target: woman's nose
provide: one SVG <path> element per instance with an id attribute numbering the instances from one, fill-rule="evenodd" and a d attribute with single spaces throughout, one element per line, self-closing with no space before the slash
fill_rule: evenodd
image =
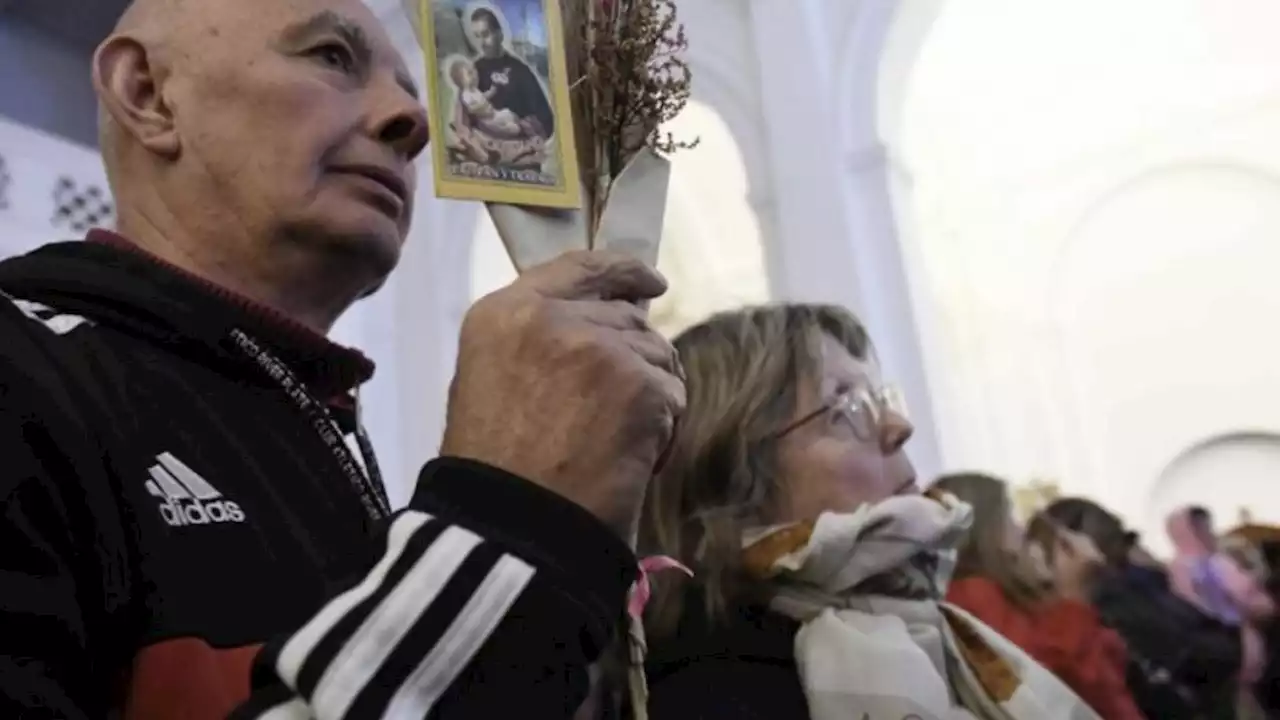
<path id="1" fill-rule="evenodd" d="M 880 427 L 880 443 L 882 450 L 885 454 L 892 454 L 900 450 L 914 433 L 914 426 L 903 415 L 888 409 L 884 414 Z"/>

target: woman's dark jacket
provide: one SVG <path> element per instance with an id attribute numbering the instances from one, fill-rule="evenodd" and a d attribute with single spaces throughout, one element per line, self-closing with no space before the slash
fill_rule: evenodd
<path id="1" fill-rule="evenodd" d="M 1127 680 L 1136 702 L 1147 717 L 1170 720 L 1221 715 L 1221 709 L 1234 703 L 1236 681 L 1241 661 L 1240 630 L 1217 622 L 1171 592 L 1161 572 L 1134 566 L 1114 570 L 1102 578 L 1095 593 L 1095 605 L 1104 623 L 1118 632 L 1128 645 L 1130 658 Z"/>
<path id="2" fill-rule="evenodd" d="M 728 623 L 719 625 L 710 623 L 702 612 L 686 612 L 676 633 L 668 637 L 651 637 L 647 666 L 650 694 L 649 712 L 653 720 L 803 720 L 808 719 L 808 707 L 799 678 L 794 652 L 794 641 L 800 625 L 795 621 L 761 608 L 750 608 L 736 612 Z M 687 607 L 700 608 L 702 603 L 689 603 Z"/>

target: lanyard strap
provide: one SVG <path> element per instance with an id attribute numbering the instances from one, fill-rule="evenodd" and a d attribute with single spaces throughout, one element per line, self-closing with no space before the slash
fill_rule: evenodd
<path id="1" fill-rule="evenodd" d="M 339 466 L 358 495 L 368 517 L 375 522 L 390 516 L 390 505 L 384 489 L 379 468 L 369 439 L 357 420 L 355 434 L 366 471 L 361 471 L 360 467 L 326 407 L 312 396 L 285 364 L 248 334 L 235 328 L 229 335 L 239 350 L 252 359 L 264 371 L 310 420 L 314 430 L 331 452 Z"/>

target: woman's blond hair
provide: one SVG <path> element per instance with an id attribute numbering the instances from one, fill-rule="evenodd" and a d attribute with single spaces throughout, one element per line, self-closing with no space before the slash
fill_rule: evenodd
<path id="1" fill-rule="evenodd" d="M 1045 582 L 1036 577 L 1030 563 L 1019 554 L 1011 554 L 1006 546 L 1006 530 L 1012 518 L 1012 507 L 1006 482 L 984 473 L 967 472 L 944 475 L 933 486 L 955 496 L 973 508 L 972 526 L 960 548 L 954 577 L 958 579 L 968 577 L 981 577 L 994 582 L 1012 604 L 1027 610 L 1047 597 L 1048 589 Z"/>
<path id="2" fill-rule="evenodd" d="M 641 531 L 641 553 L 669 555 L 692 568 L 710 620 L 724 619 L 731 608 L 758 598 L 759 588 L 744 574 L 741 562 L 743 533 L 751 527 L 776 521 L 784 481 L 777 469 L 777 435 L 795 415 L 802 386 L 821 380 L 821 338 L 830 337 L 857 359 L 866 360 L 871 348 L 863 324 L 850 312 L 837 306 L 813 304 L 776 304 L 720 313 L 680 334 L 674 342 L 687 376 L 687 407 L 679 421 L 668 462 L 649 490 Z M 687 581 L 670 574 L 656 581 L 647 625 L 654 636 L 674 632 L 685 609 Z"/>

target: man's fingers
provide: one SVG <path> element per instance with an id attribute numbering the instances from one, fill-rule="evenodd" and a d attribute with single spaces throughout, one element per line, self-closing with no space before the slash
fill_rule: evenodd
<path id="1" fill-rule="evenodd" d="M 619 300 L 600 302 L 584 302 L 562 301 L 566 313 L 594 326 L 623 331 L 635 330 L 648 331 L 647 312 L 635 303 Z"/>
<path id="2" fill-rule="evenodd" d="M 638 355 L 647 363 L 669 374 L 678 380 L 683 379 L 683 371 L 680 365 L 677 352 L 671 344 L 655 332 L 649 331 L 638 331 L 632 330 L 622 335 L 624 341 L 630 349 Z"/>
<path id="3" fill-rule="evenodd" d="M 678 353 L 672 343 L 649 326 L 647 319 L 647 311 L 633 303 L 621 301 L 595 302 L 562 301 L 567 311 L 575 315 L 577 319 L 597 328 L 615 332 L 623 345 L 639 356 L 648 364 L 670 375 L 682 384 L 686 378 Z"/>
<path id="4" fill-rule="evenodd" d="M 654 365 L 649 365 L 647 370 L 660 390 L 664 402 L 670 413 L 673 421 L 683 414 L 687 402 L 686 387 L 684 382 L 674 375 Z"/>
<path id="5" fill-rule="evenodd" d="M 667 282 L 656 270 L 643 262 L 623 253 L 604 250 L 569 252 L 541 265 L 528 269 L 517 282 L 545 297 L 574 300 L 579 299 L 592 299 L 638 301 L 653 299 L 663 294 L 667 288 Z"/>

